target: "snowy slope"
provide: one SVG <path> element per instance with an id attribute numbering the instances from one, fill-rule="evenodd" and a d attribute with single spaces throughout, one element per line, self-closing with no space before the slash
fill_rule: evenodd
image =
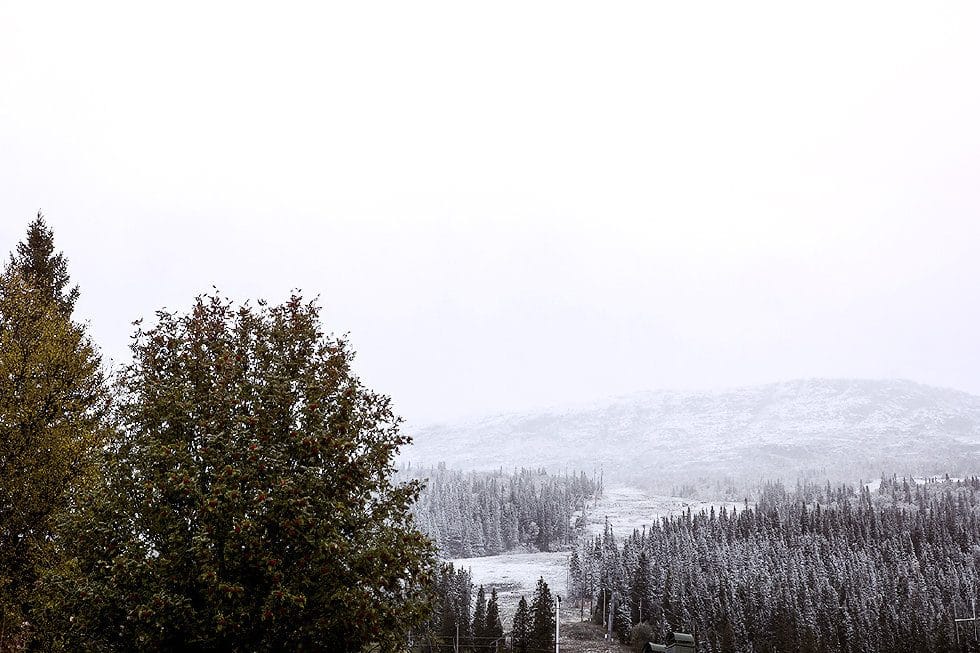
<path id="1" fill-rule="evenodd" d="M 682 483 L 691 478 L 729 476 L 738 480 L 779 477 L 791 481 L 803 474 L 852 480 L 871 478 L 881 473 L 963 474 L 980 472 L 980 396 L 903 381 L 810 379 L 714 392 L 659 391 L 625 396 L 599 405 L 509 415 L 408 429 L 415 443 L 402 453 L 402 461 L 431 464 L 441 461 L 460 468 L 482 469 L 544 466 L 552 470 L 603 468 L 607 478 L 652 487 Z"/>

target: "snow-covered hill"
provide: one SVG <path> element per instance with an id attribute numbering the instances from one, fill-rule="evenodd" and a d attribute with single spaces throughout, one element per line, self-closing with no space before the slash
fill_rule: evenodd
<path id="1" fill-rule="evenodd" d="M 777 477 L 791 481 L 802 475 L 853 480 L 884 474 L 980 473 L 980 397 L 953 390 L 927 386 L 903 380 L 846 380 L 810 379 L 714 392 L 657 391 L 621 397 L 600 405 L 509 415 L 408 429 L 415 443 L 402 454 L 401 460 L 429 464 L 443 462 L 460 468 L 483 469 L 543 466 L 553 470 L 592 470 L 601 465 L 607 477 L 651 487 L 683 484 L 689 479 L 730 477 L 740 481 Z"/>

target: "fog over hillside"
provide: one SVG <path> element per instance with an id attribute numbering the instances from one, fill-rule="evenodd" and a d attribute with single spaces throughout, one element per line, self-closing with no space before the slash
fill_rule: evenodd
<path id="1" fill-rule="evenodd" d="M 884 473 L 915 474 L 975 474 L 980 440 L 980 396 L 901 380 L 808 379 L 712 392 L 661 391 L 638 393 L 589 406 L 500 415 L 409 429 L 415 443 L 401 455 L 404 462 L 432 464 L 442 462 L 463 468 L 484 469 L 541 466 L 554 470 L 603 468 L 606 479 L 652 487 L 665 487 L 701 477 L 730 477 L 742 482 L 771 477 L 793 480 L 800 476 L 846 480 L 868 479 Z"/>

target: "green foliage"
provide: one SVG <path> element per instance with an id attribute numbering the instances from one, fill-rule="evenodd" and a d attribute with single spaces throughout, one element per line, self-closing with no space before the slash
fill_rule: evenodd
<path id="1" fill-rule="evenodd" d="M 470 571 L 462 567 L 457 568 L 451 563 L 440 563 L 436 571 L 436 577 L 430 602 L 433 607 L 430 620 L 423 629 L 424 636 L 438 637 L 444 643 L 456 643 L 458 634 L 460 641 L 465 642 L 471 627 L 472 584 Z"/>
<path id="2" fill-rule="evenodd" d="M 16 271 L 32 286 L 53 300 L 66 317 L 70 316 L 79 295 L 78 286 L 69 287 L 69 275 L 67 269 L 67 261 L 61 252 L 55 252 L 53 232 L 47 225 L 40 210 L 35 220 L 29 225 L 26 239 L 18 244 L 14 253 L 11 253 L 7 272 Z"/>
<path id="3" fill-rule="evenodd" d="M 67 282 L 64 258 L 55 253 L 51 234 L 40 217 L 31 226 L 27 243 L 21 243 L 0 278 L 0 650 L 6 650 L 15 641 L 23 643 L 32 629 L 38 631 L 40 602 L 38 581 L 43 571 L 61 565 L 55 555 L 56 523 L 72 510 L 79 491 L 93 478 L 95 455 L 106 436 L 109 399 L 99 354 L 81 326 L 70 321 L 71 308 L 78 294 L 75 288 L 65 296 L 62 291 Z"/>
<path id="4" fill-rule="evenodd" d="M 350 369 L 352 354 L 345 340 L 324 336 L 318 323 L 318 307 L 295 296 L 281 306 L 235 307 L 216 297 L 199 298 L 188 315 L 159 311 L 157 326 L 136 332 L 133 344 L 134 360 L 119 380 L 121 433 L 106 462 L 105 480 L 72 523 L 73 537 L 64 540 L 80 580 L 60 595 L 62 646 L 74 649 L 179 651 L 359 650 L 364 644 L 405 642 L 406 632 L 425 619 L 426 584 L 431 580 L 432 546 L 412 523 L 408 510 L 420 490 L 417 483 L 393 484 L 393 456 L 409 439 L 400 432 L 388 398 L 365 389 Z"/>
<path id="5" fill-rule="evenodd" d="M 495 588 L 491 588 L 491 595 L 489 601 L 486 600 L 484 587 L 480 585 L 477 592 L 472 626 L 473 642 L 472 650 L 476 652 L 486 651 L 491 652 L 496 650 L 495 642 L 503 636 L 503 629 L 500 621 L 498 601 Z"/>

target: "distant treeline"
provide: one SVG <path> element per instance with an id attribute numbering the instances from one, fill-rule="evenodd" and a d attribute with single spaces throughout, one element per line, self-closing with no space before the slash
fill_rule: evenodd
<path id="1" fill-rule="evenodd" d="M 600 491 L 600 484 L 585 474 L 551 475 L 543 470 L 522 469 L 510 474 L 502 472 L 464 472 L 448 469 L 441 465 L 435 468 L 401 470 L 403 475 L 427 479 L 426 485 L 412 510 L 417 524 L 435 542 L 442 557 L 453 558 L 492 555 L 523 547 L 546 551 L 575 544 L 576 512 L 581 515 L 586 503 Z"/>
<path id="2" fill-rule="evenodd" d="M 662 641 L 668 631 L 695 632 L 703 653 L 768 652 L 977 651 L 973 626 L 961 628 L 958 645 L 952 617 L 967 615 L 980 587 L 980 479 L 932 479 L 926 483 L 891 477 L 873 491 L 867 487 L 802 485 L 791 491 L 776 483 L 765 488 L 756 506 L 730 512 L 723 510 L 665 518 L 642 531 L 635 532 L 620 545 L 610 530 L 583 545 L 571 557 L 572 596 L 592 611 L 598 623 L 611 607 L 615 630 L 624 641 L 636 637 Z"/>

